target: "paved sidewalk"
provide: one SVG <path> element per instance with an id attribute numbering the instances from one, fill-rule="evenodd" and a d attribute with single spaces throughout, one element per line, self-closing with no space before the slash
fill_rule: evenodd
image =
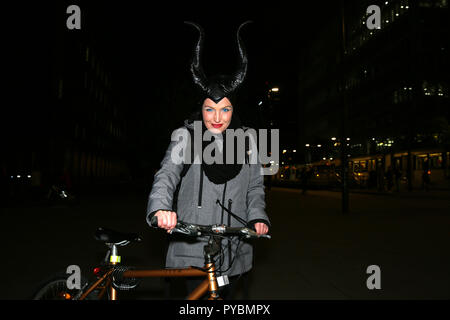
<path id="1" fill-rule="evenodd" d="M 251 297 L 257 299 L 450 299 L 450 199 L 445 197 L 430 200 L 424 197 L 400 197 L 354 193 L 350 193 L 350 214 L 344 215 L 340 212 L 341 193 L 328 191 L 310 191 L 305 195 L 301 195 L 301 190 L 282 188 L 273 188 L 268 195 L 268 210 L 273 225 L 272 230 L 273 238 L 267 243 L 258 243 Z M 367 277 L 367 267 L 375 264 L 381 268 L 381 290 L 369 290 L 366 285 Z"/>
<path id="2" fill-rule="evenodd" d="M 303 196 L 300 189 L 274 188 L 267 193 L 267 211 L 271 220 L 271 240 L 263 239 L 254 242 L 255 254 L 255 264 L 250 280 L 250 299 L 292 299 L 296 300 L 351 299 L 450 299 L 450 198 L 403 197 L 350 193 L 350 215 L 341 214 L 341 196 L 339 192 L 325 191 L 309 191 Z M 144 239 L 142 243 L 131 245 L 121 249 L 123 264 L 160 269 L 164 263 L 166 234 L 149 228 L 144 221 L 147 195 L 140 186 L 132 188 L 123 185 L 123 188 L 113 188 L 102 194 L 85 195 L 78 207 L 37 207 L 21 206 L 2 209 L 0 239 L 4 243 L 3 254 L 6 258 L 0 268 L 8 277 L 4 279 L 1 299 L 27 299 L 42 279 L 73 264 L 79 265 L 84 274 L 91 272 L 92 265 L 104 258 L 105 246 L 93 240 L 93 232 L 99 225 L 128 232 L 138 232 Z M 137 291 L 121 295 L 125 299 L 163 299 L 164 286 L 161 280 L 144 280 Z M 365 272 L 370 265 L 378 265 L 381 270 L 381 290 L 369 290 L 365 284 L 369 275 Z"/>

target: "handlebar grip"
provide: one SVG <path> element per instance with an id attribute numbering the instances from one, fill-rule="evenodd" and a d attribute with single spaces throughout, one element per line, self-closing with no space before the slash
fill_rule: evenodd
<path id="1" fill-rule="evenodd" d="M 150 221 L 150 226 L 152 227 L 159 228 L 158 223 L 158 217 L 154 215 L 153 216 Z M 178 221 L 175 227 L 176 228 L 184 227 L 184 224 L 179 221 Z"/>
<path id="2" fill-rule="evenodd" d="M 157 229 L 158 225 L 158 220 L 157 216 L 153 215 L 153 216 L 150 221 L 150 226 L 152 227 L 156 227 Z"/>

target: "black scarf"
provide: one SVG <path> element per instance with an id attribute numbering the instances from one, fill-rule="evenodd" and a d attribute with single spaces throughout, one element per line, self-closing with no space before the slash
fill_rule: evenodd
<path id="1" fill-rule="evenodd" d="M 237 163 L 237 149 L 236 137 L 234 143 L 234 160 L 232 164 L 226 164 L 226 143 L 227 139 L 226 134 L 226 129 L 221 133 L 223 140 L 222 154 L 218 156 L 222 159 L 222 164 L 218 164 L 214 162 L 211 164 L 206 164 L 203 160 L 201 165 L 203 171 L 210 181 L 216 184 L 223 184 L 237 176 L 240 172 L 242 168 L 242 163 Z M 242 128 L 240 120 L 237 114 L 233 113 L 231 121 L 227 129 L 235 129 Z M 202 137 L 206 130 L 208 130 L 204 124 L 200 112 L 197 112 L 189 119 L 195 121 L 202 121 Z M 208 145 L 215 143 L 214 134 L 210 141 L 202 141 L 202 153 Z M 214 152 L 218 150 L 216 147 L 213 151 L 212 156 L 215 156 Z M 193 132 L 190 136 L 193 137 Z M 190 158 L 194 160 L 194 157 Z"/>

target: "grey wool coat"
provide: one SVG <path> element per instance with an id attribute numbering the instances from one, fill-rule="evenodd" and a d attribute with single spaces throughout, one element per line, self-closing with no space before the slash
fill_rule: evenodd
<path id="1" fill-rule="evenodd" d="M 172 140 L 161 163 L 161 168 L 155 175 L 147 206 L 146 219 L 148 224 L 156 211 L 163 210 L 174 211 L 174 193 L 181 179 L 176 206 L 177 218 L 185 222 L 204 225 L 223 224 L 242 228 L 242 224 L 224 210 L 216 203 L 218 199 L 222 205 L 249 223 L 262 221 L 270 225 L 269 219 L 265 211 L 265 197 L 261 164 L 243 164 L 240 173 L 234 178 L 223 184 L 215 184 L 211 182 L 201 169 L 201 165 L 193 163 L 182 179 L 180 175 L 184 167 L 183 163 L 176 164 L 172 159 L 172 150 L 178 142 Z M 252 268 L 253 258 L 253 249 L 251 243 L 233 238 L 230 243 L 227 239 L 222 240 L 222 254 L 218 255 L 215 260 L 219 273 L 231 276 L 247 272 Z M 173 237 L 169 244 L 166 259 L 166 268 L 186 268 L 191 266 L 204 267 L 203 248 L 209 238 L 203 237 L 194 239 L 179 237 Z M 179 128 L 188 132 L 189 124 L 185 121 L 185 127 Z"/>

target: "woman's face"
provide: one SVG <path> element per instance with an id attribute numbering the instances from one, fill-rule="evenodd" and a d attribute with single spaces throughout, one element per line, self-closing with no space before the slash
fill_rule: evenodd
<path id="1" fill-rule="evenodd" d="M 228 98 L 225 97 L 216 104 L 214 101 L 208 98 L 204 102 L 202 108 L 202 114 L 204 123 L 207 129 L 213 133 L 216 134 L 222 133 L 229 125 L 231 121 L 233 109 L 231 103 Z"/>

